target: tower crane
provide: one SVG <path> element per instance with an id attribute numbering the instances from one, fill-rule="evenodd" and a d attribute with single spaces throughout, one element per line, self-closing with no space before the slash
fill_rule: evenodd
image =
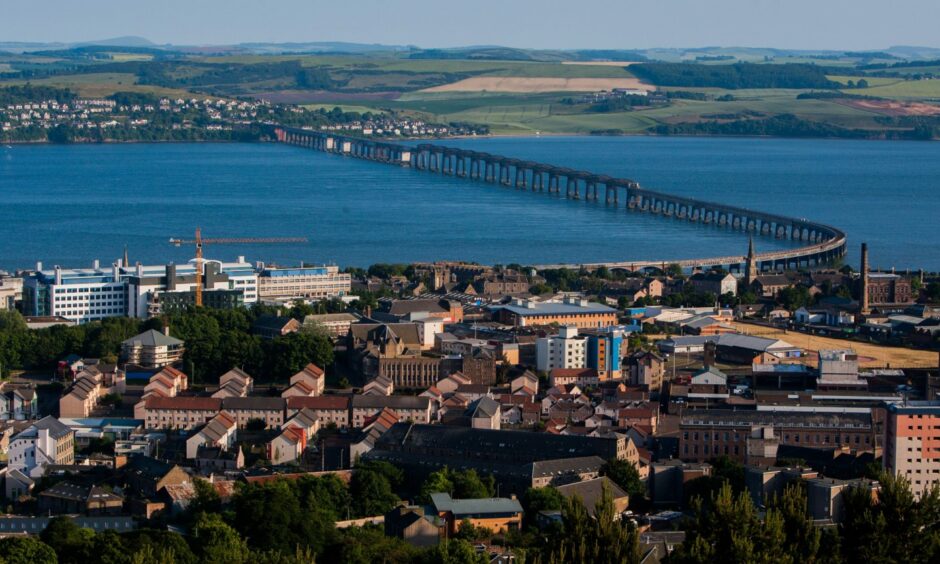
<path id="1" fill-rule="evenodd" d="M 195 257 L 196 274 L 195 305 L 202 306 L 203 251 L 203 244 L 281 244 L 304 243 L 308 242 L 308 238 L 300 237 L 243 238 L 202 238 L 201 229 L 197 227 L 195 231 L 195 239 L 170 238 L 169 243 L 177 247 L 194 244 L 196 252 Z"/>

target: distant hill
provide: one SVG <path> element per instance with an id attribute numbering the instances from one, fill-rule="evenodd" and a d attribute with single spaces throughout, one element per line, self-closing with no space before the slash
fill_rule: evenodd
<path id="1" fill-rule="evenodd" d="M 102 46 L 117 47 L 139 47 L 156 48 L 160 46 L 145 38 L 137 36 L 122 36 L 113 38 L 98 40 L 73 43 L 68 46 L 73 47 Z"/>

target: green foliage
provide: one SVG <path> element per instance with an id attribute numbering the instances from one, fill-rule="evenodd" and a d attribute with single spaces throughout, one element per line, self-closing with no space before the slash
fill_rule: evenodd
<path id="1" fill-rule="evenodd" d="M 564 504 L 565 500 L 564 496 L 555 488 L 550 486 L 539 488 L 529 488 L 522 496 L 520 500 L 524 510 L 524 518 L 527 525 L 534 525 L 536 517 L 540 511 L 561 510 Z"/>
<path id="2" fill-rule="evenodd" d="M 246 542 L 232 527 L 225 523 L 219 515 L 202 513 L 197 516 L 190 533 L 190 541 L 192 548 L 201 564 L 241 564 L 253 561 Z"/>
<path id="3" fill-rule="evenodd" d="M 381 473 L 368 469 L 361 469 L 357 468 L 352 477 L 349 490 L 353 501 L 352 505 L 356 515 L 367 516 L 381 515 L 391 510 L 398 503 L 399 499 L 393 492 L 388 479 Z"/>
<path id="4" fill-rule="evenodd" d="M 420 561 L 423 556 L 427 556 L 427 551 L 423 551 L 398 538 L 385 536 L 384 531 L 378 527 L 368 526 L 366 527 L 351 527 L 339 531 L 340 538 L 337 544 L 330 548 L 322 562 L 339 562 L 351 564 L 370 564 L 376 562 L 381 562 L 391 564 L 401 564 Z"/>
<path id="5" fill-rule="evenodd" d="M 629 70 L 635 75 L 659 86 L 700 87 L 711 87 L 728 89 L 785 88 L 799 89 L 820 88 L 840 88 L 840 84 L 828 79 L 822 67 L 806 64 L 764 64 L 738 63 L 727 65 L 708 65 L 685 63 L 652 62 L 632 65 Z"/>
<path id="6" fill-rule="evenodd" d="M 339 518 L 338 512 L 348 505 L 348 496 L 342 483 L 334 477 L 328 478 L 305 478 L 298 480 L 278 480 L 265 484 L 248 484 L 239 487 L 233 499 L 234 516 L 232 525 L 247 541 L 251 548 L 264 551 L 269 550 L 289 554 L 295 551 L 298 547 L 307 548 L 319 554 L 333 541 L 335 534 L 334 521 Z"/>
<path id="7" fill-rule="evenodd" d="M 781 289 L 778 293 L 777 301 L 785 308 L 791 311 L 795 311 L 801 307 L 807 307 L 813 305 L 813 298 L 810 294 L 808 289 L 804 286 L 793 286 Z"/>
<path id="8" fill-rule="evenodd" d="M 883 472 L 878 479 L 881 488 L 874 497 L 868 489 L 856 488 L 849 492 L 845 499 L 845 518 L 840 526 L 841 544 L 846 562 L 899 562 L 924 563 L 940 561 L 940 486 L 935 485 L 924 493 L 919 500 L 915 498 L 906 479 Z"/>
<path id="9" fill-rule="evenodd" d="M 491 474 L 481 478 L 474 469 L 462 471 L 455 471 L 445 467 L 440 470 L 430 474 L 422 486 L 418 499 L 420 503 L 431 503 L 430 494 L 442 492 L 448 493 L 456 499 L 466 499 L 495 497 L 495 479 Z"/>
<path id="10" fill-rule="evenodd" d="M 0 540 L 0 560 L 7 564 L 56 564 L 58 561 L 55 551 L 47 545 L 33 537 L 7 537 Z"/>
<path id="11" fill-rule="evenodd" d="M 614 459 L 610 459 L 601 467 L 601 474 L 607 477 L 623 489 L 632 499 L 645 497 L 646 492 L 646 486 L 640 477 L 638 470 L 634 464 L 626 460 Z"/>
<path id="12" fill-rule="evenodd" d="M 61 516 L 52 519 L 47 527 L 40 535 L 40 540 L 51 547 L 58 556 L 59 564 L 84 564 L 94 557 L 93 546 L 93 541 L 95 534 L 93 530 L 79 527 L 72 518 Z"/>
<path id="13" fill-rule="evenodd" d="M 720 490 L 714 494 L 707 506 L 700 497 L 694 500 L 692 508 L 695 515 L 686 528 L 686 540 L 670 554 L 669 563 L 707 563 L 769 562 L 788 563 L 793 562 L 784 554 L 785 533 L 781 516 L 776 511 L 768 511 L 765 519 L 761 519 L 748 494 L 744 491 L 734 496 L 730 484 L 724 484 Z"/>
<path id="14" fill-rule="evenodd" d="M 33 102 L 54 100 L 60 103 L 70 103 L 78 96 L 69 89 L 64 89 L 27 83 L 22 85 L 18 85 L 8 86 L 0 88 L 0 106 L 5 106 L 11 104 L 19 104 L 27 102 Z"/>
<path id="15" fill-rule="evenodd" d="M 887 127 L 878 129 L 849 128 L 823 121 L 811 121 L 793 114 L 785 113 L 759 119 L 744 118 L 731 121 L 694 121 L 657 125 L 646 129 L 650 133 L 661 135 L 724 135 L 747 136 L 767 136 L 801 138 L 885 139 L 904 140 L 930 140 L 940 133 L 940 126 L 935 119 L 919 116 L 879 117 L 874 120 Z"/>
<path id="16" fill-rule="evenodd" d="M 553 536 L 541 552 L 534 555 L 534 562 L 587 564 L 600 563 L 638 563 L 640 556 L 639 540 L 636 529 L 631 523 L 617 519 L 613 498 L 609 489 L 605 487 L 602 496 L 595 505 L 593 519 L 589 514 L 582 501 L 577 497 L 566 499 L 562 509 L 563 532 Z"/>
<path id="17" fill-rule="evenodd" d="M 196 381 L 210 382 L 233 367 L 240 367 L 257 378 L 258 382 L 285 380 L 311 362 L 325 368 L 333 364 L 333 349 L 328 337 L 323 334 L 299 332 L 267 339 L 251 334 L 251 326 L 259 316 L 278 312 L 262 307 L 256 307 L 251 309 L 221 310 L 191 308 L 168 318 L 172 334 L 186 342 L 184 361 L 191 362 L 198 374 L 190 374 Z"/>

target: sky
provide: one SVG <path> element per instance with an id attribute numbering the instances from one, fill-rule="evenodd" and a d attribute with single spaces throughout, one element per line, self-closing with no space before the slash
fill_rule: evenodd
<path id="1" fill-rule="evenodd" d="M 39 0 L 35 2 L 4 0 L 0 12 L 0 41 L 77 42 L 131 35 L 144 37 L 158 44 L 195 45 L 224 45 L 245 42 L 339 41 L 435 47 L 490 45 L 545 49 L 739 46 L 802 49 L 870 50 L 899 45 L 940 47 L 940 1 L 936 0 L 607 0 L 151 0 Z"/>

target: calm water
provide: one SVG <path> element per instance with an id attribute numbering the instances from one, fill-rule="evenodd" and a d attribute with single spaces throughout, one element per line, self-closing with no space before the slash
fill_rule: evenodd
<path id="1" fill-rule="evenodd" d="M 168 237 L 189 237 L 198 224 L 209 237 L 307 236 L 311 242 L 297 246 L 231 245 L 207 250 L 209 258 L 231 259 L 238 255 L 270 262 L 335 262 L 342 265 L 366 265 L 374 262 L 460 259 L 491 263 L 530 263 L 675 258 L 746 252 L 747 239 L 739 234 L 578 202 L 275 145 L 185 145 L 21 146 L 0 149 L 0 268 L 29 267 L 38 259 L 47 265 L 84 266 L 99 257 L 105 265 L 119 256 L 127 243 L 131 260 L 152 263 L 187 261 L 193 251 L 169 246 Z M 814 219 L 846 230 L 854 256 L 859 242 L 869 241 L 874 266 L 940 270 L 940 143 L 690 138 L 550 138 L 457 140 L 446 143 L 636 179 L 645 187 Z M 758 250 L 772 250 L 788 243 L 765 238 L 757 239 Z"/>

